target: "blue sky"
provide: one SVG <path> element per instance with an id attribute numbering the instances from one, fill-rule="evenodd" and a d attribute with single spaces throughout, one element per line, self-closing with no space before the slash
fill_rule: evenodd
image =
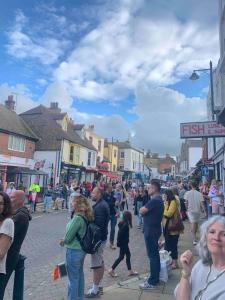
<path id="1" fill-rule="evenodd" d="M 207 68 L 211 58 L 215 66 L 219 55 L 218 36 L 218 12 L 217 1 L 197 1 L 173 0 L 169 2 L 165 0 L 118 0 L 114 1 L 102 0 L 51 1 L 9 0 L 0 3 L 0 44 L 0 62 L 1 66 L 0 81 L 0 101 L 4 101 L 8 94 L 12 92 L 17 93 L 17 101 L 18 113 L 39 104 L 49 105 L 50 101 L 58 101 L 63 110 L 67 110 L 76 122 L 94 123 L 98 132 L 104 136 L 124 139 L 128 136 L 134 136 L 134 142 L 139 146 L 153 151 L 177 153 L 179 149 L 179 122 L 204 119 L 206 93 L 209 80 L 208 74 L 201 74 L 201 79 L 192 83 L 188 78 L 194 68 Z"/>

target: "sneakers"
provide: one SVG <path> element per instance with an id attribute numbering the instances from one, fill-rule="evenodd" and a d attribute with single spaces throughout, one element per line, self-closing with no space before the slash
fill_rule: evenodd
<path id="1" fill-rule="evenodd" d="M 113 244 L 110 244 L 110 249 L 115 250 L 118 248 Z"/>
<path id="2" fill-rule="evenodd" d="M 196 246 L 198 242 L 195 240 L 193 242 L 194 247 L 195 246 Z"/>
<path id="3" fill-rule="evenodd" d="M 103 295 L 104 294 L 103 289 L 103 287 L 99 287 L 99 295 Z"/>
<path id="4" fill-rule="evenodd" d="M 156 288 L 156 286 L 154 285 L 152 285 L 145 281 L 146 282 L 144 282 L 140 284 L 139 283 L 139 288 L 143 290 L 152 290 Z"/>
<path id="5" fill-rule="evenodd" d="M 85 293 L 85 299 L 92 298 L 99 298 L 100 294 L 100 288 L 97 294 L 95 293 L 91 290 L 90 289 L 86 295 Z"/>

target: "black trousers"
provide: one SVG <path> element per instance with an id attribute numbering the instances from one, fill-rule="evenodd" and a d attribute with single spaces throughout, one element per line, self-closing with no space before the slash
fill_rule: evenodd
<path id="1" fill-rule="evenodd" d="M 121 247 L 120 246 L 120 251 L 119 256 L 116 260 L 112 266 L 112 269 L 115 270 L 115 269 L 120 263 L 124 258 L 126 254 L 126 261 L 127 267 L 130 272 L 131 268 L 131 260 L 130 262 L 131 255 L 128 244 L 127 246 Z"/>
<path id="2" fill-rule="evenodd" d="M 178 258 L 178 245 L 179 235 L 172 235 L 166 234 L 165 237 L 165 247 L 163 248 L 169 252 L 171 252 L 171 255 L 172 259 L 177 260 Z"/>

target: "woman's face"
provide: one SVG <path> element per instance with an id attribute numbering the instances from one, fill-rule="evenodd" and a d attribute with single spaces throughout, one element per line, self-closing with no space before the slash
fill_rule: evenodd
<path id="1" fill-rule="evenodd" d="M 166 201 L 167 199 L 167 195 L 165 194 L 162 195 L 163 201 Z"/>
<path id="2" fill-rule="evenodd" d="M 211 254 L 216 256 L 221 255 L 225 257 L 225 227 L 220 223 L 216 222 L 209 227 L 207 235 L 207 244 L 209 251 Z"/>
<path id="3" fill-rule="evenodd" d="M 74 211 L 77 211 L 78 205 L 78 200 L 74 199 L 72 202 L 72 207 Z"/>
<path id="4" fill-rule="evenodd" d="M 0 194 L 0 214 L 2 214 L 4 210 L 4 200 L 2 196 Z"/>

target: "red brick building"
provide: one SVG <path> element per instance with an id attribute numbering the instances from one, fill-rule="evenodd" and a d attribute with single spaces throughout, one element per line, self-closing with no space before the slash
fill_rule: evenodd
<path id="1" fill-rule="evenodd" d="M 14 110 L 15 103 L 13 99 L 13 96 L 9 96 L 4 105 L 0 105 L 0 179 L 4 186 L 8 182 L 14 181 L 17 185 L 23 180 L 25 185 L 29 185 L 29 175 L 36 172 L 32 171 L 34 166 L 34 162 L 33 157 L 35 149 L 35 142 L 38 141 L 38 137 L 36 135 L 25 122 L 20 116 L 18 116 Z"/>

